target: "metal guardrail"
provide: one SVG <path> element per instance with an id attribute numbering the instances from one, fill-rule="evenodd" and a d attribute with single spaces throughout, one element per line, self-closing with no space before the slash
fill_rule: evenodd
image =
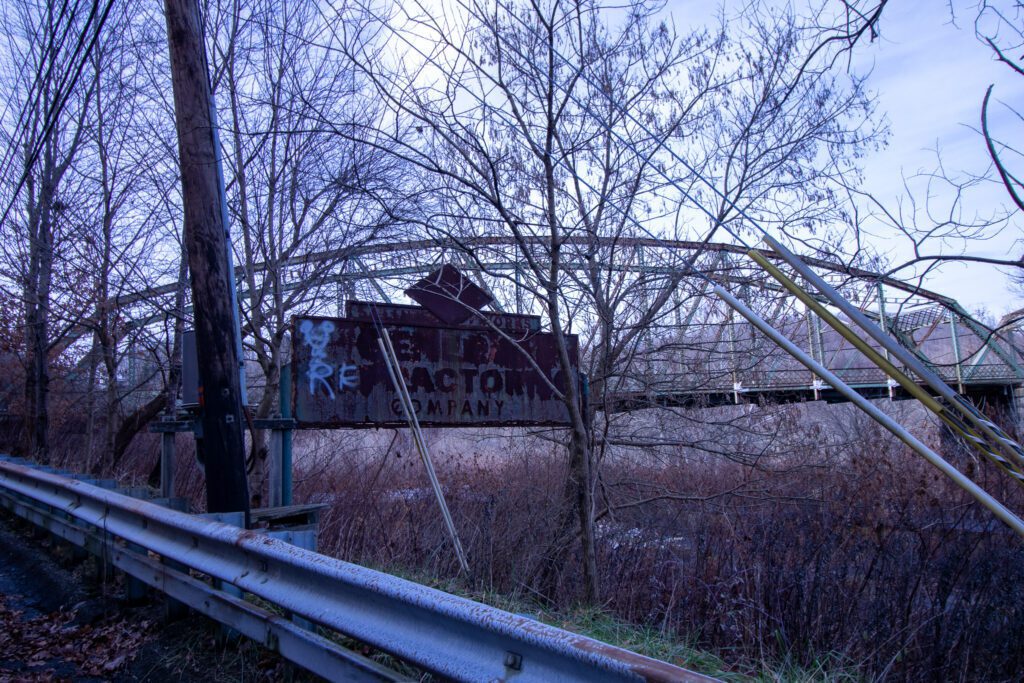
<path id="1" fill-rule="evenodd" d="M 119 569 L 281 653 L 285 657 L 330 680 L 402 680 L 399 675 L 283 618 L 190 575 L 189 569 L 238 588 L 290 613 L 447 678 L 469 681 L 709 681 L 713 679 L 653 659 L 485 605 L 293 546 L 265 535 L 177 511 L 7 460 L 0 462 L 0 500 L 5 507 L 73 543 L 102 554 Z"/>

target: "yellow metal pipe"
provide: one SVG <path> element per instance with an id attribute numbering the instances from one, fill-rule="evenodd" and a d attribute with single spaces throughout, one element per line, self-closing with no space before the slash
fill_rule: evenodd
<path id="1" fill-rule="evenodd" d="M 837 391 L 864 411 L 868 415 L 928 461 L 987 508 L 1024 539 L 1024 521 L 966 476 L 895 421 L 845 383 L 823 365 L 806 354 L 787 338 L 720 285 L 715 285 L 715 293 L 779 346 L 810 370 L 821 377 Z"/>
<path id="2" fill-rule="evenodd" d="M 981 453 L 1009 471 L 1018 483 L 1024 484 L 1023 460 L 1012 462 L 989 449 L 986 442 L 965 424 L 951 415 L 950 411 L 846 325 L 772 263 L 762 253 L 752 249 L 747 252 L 748 256 L 757 263 L 786 289 L 812 310 L 831 327 L 899 384 L 903 389 L 951 427 L 961 434 Z"/>
<path id="3" fill-rule="evenodd" d="M 869 359 L 895 380 L 901 387 L 935 413 L 943 412 L 943 406 L 925 391 L 915 382 L 900 371 L 897 367 L 841 321 L 761 254 L 755 250 L 750 250 L 747 254 L 784 287 L 806 305 Z"/>

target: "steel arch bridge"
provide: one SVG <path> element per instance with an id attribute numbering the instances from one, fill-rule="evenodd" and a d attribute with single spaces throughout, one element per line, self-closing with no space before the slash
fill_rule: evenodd
<path id="1" fill-rule="evenodd" d="M 730 244 L 635 238 L 568 239 L 564 246 L 564 275 L 567 292 L 566 307 L 573 331 L 581 333 L 583 356 L 595 340 L 587 335 L 598 317 L 582 301 L 582 292 L 598 284 L 618 297 L 617 326 L 622 330 L 642 326 L 621 365 L 608 376 L 599 409 L 612 412 L 656 406 L 698 407 L 748 402 L 782 403 L 809 400 L 844 401 L 838 393 L 735 315 L 711 293 L 711 282 L 725 286 L 814 358 L 862 394 L 872 398 L 907 398 L 903 390 L 751 260 L 746 247 Z M 538 238 L 518 242 L 510 237 L 479 237 L 445 243 L 433 239 L 378 243 L 307 254 L 254 267 L 258 287 L 272 277 L 283 292 L 297 291 L 315 280 L 317 292 L 291 313 L 343 314 L 345 300 L 403 301 L 403 289 L 443 262 L 453 263 L 495 296 L 495 307 L 507 312 L 540 313 L 531 294 L 539 284 L 522 256 L 524 249 L 546 259 L 547 242 Z M 1024 338 L 1017 329 L 994 330 L 974 318 L 954 299 L 876 272 L 820 259 L 804 258 L 814 270 L 960 393 L 975 398 L 1011 403 L 1024 385 Z M 145 326 L 167 315 L 146 304 L 174 294 L 175 283 L 123 296 L 111 303 L 134 312 L 135 324 Z M 666 287 L 671 287 L 670 301 L 654 318 L 644 318 L 649 303 Z M 245 272 L 237 268 L 240 302 L 248 300 Z M 780 258 L 771 251 L 759 252 L 777 264 Z"/>

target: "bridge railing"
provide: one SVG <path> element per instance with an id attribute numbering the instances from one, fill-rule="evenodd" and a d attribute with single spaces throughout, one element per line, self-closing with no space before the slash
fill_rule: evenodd
<path id="1" fill-rule="evenodd" d="M 777 390 L 810 389 L 815 386 L 813 374 L 805 369 L 786 368 L 762 369 L 756 366 L 735 370 L 720 367 L 704 368 L 691 366 L 682 372 L 666 363 L 658 363 L 653 365 L 650 373 L 638 372 L 625 379 L 618 391 L 650 391 L 655 393 L 716 392 L 733 391 L 738 383 L 743 390 L 766 392 Z M 1016 384 L 1020 382 L 1013 369 L 1003 364 L 973 365 L 969 375 L 963 368 L 959 374 L 955 366 L 936 366 L 935 371 L 945 381 L 955 387 L 962 382 L 966 387 L 975 384 Z M 851 386 L 885 386 L 889 379 L 885 372 L 876 367 L 832 368 L 835 374 Z"/>
<path id="2" fill-rule="evenodd" d="M 514 614 L 303 549 L 259 533 L 174 510 L 6 459 L 0 461 L 0 504 L 66 540 L 99 553 L 117 568 L 280 652 L 284 656 L 330 680 L 404 680 L 399 674 L 239 597 L 240 593 L 255 596 L 285 613 L 301 617 L 333 633 L 345 635 L 451 680 L 591 681 L 708 681 L 704 676 Z M 216 590 L 217 583 L 235 587 L 235 592 Z M 196 572 L 210 578 L 211 584 L 195 577 Z"/>

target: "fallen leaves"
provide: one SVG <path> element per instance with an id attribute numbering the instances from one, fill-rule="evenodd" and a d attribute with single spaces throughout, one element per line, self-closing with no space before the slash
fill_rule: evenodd
<path id="1" fill-rule="evenodd" d="M 60 611 L 47 615 L 28 617 L 21 611 L 10 608 L 5 597 L 0 595 L 0 622 L 5 626 L 0 631 L 0 683 L 11 683 L 70 680 L 73 675 L 98 676 L 109 676 L 131 661 L 137 651 L 151 636 L 153 625 L 150 621 L 137 621 L 124 614 L 117 614 L 90 624 L 73 624 L 75 611 Z"/>

